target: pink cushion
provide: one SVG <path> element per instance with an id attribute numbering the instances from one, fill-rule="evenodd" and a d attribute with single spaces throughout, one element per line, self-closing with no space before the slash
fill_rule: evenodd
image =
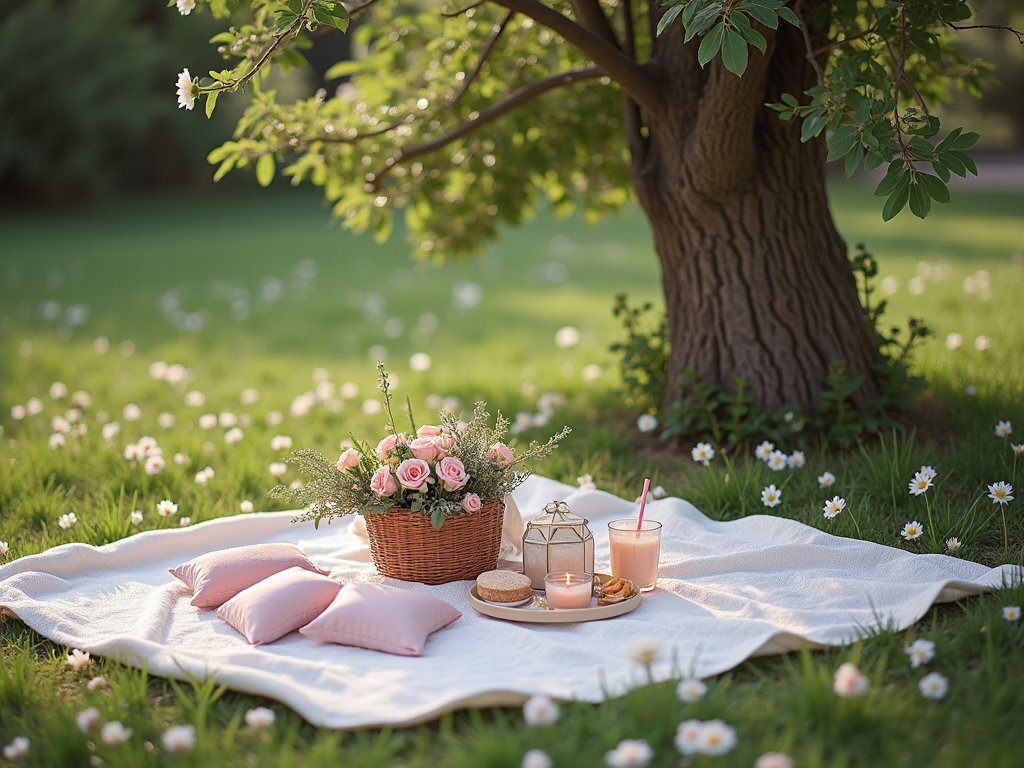
<path id="1" fill-rule="evenodd" d="M 193 591 L 191 605 L 202 608 L 216 608 L 240 592 L 274 574 L 292 567 L 297 567 L 326 575 L 330 572 L 320 570 L 294 545 L 281 543 L 245 546 L 215 551 L 197 557 L 169 571 Z"/>
<path id="2" fill-rule="evenodd" d="M 314 639 L 408 656 L 421 656 L 428 635 L 460 618 L 462 614 L 451 605 L 433 596 L 405 589 L 399 589 L 375 583 L 358 582 L 347 584 L 339 593 L 333 602 L 319 617 L 300 629 L 300 633 Z"/>
<path id="3" fill-rule="evenodd" d="M 253 646 L 269 643 L 305 625 L 322 613 L 336 597 L 342 585 L 323 575 L 298 567 L 293 567 L 275 574 L 237 594 L 217 609 L 217 615 L 241 633 Z"/>

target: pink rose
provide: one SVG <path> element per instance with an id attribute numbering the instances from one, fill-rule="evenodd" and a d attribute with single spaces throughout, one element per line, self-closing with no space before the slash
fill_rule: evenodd
<path id="1" fill-rule="evenodd" d="M 482 501 L 478 495 L 474 493 L 468 493 L 461 503 L 461 506 L 463 510 L 469 513 L 473 513 L 479 511 L 482 507 Z"/>
<path id="2" fill-rule="evenodd" d="M 454 457 L 446 457 L 437 464 L 435 470 L 437 475 L 443 483 L 445 491 L 454 491 L 464 487 L 468 481 L 468 476 L 462 461 Z"/>
<path id="3" fill-rule="evenodd" d="M 388 497 L 398 491 L 398 486 L 392 474 L 389 466 L 383 465 L 376 471 L 371 479 L 370 485 L 371 491 L 381 498 Z"/>
<path id="4" fill-rule="evenodd" d="M 456 443 L 456 437 L 453 435 L 444 433 L 434 438 L 442 450 L 446 451 L 450 451 L 452 447 L 454 447 Z"/>
<path id="5" fill-rule="evenodd" d="M 409 447 L 416 458 L 425 461 L 435 461 L 445 455 L 441 450 L 434 437 L 418 437 L 409 443 Z"/>
<path id="6" fill-rule="evenodd" d="M 376 449 L 379 460 L 385 460 L 389 452 L 399 443 L 406 443 L 406 438 L 402 432 L 397 434 L 390 434 L 379 442 Z"/>
<path id="7" fill-rule="evenodd" d="M 424 460 L 416 458 L 403 460 L 396 471 L 397 478 L 402 487 L 406 489 L 415 491 L 424 490 L 427 483 L 431 481 L 430 474 L 430 465 Z"/>
<path id="8" fill-rule="evenodd" d="M 358 467 L 359 463 L 359 454 L 357 450 L 353 448 L 350 448 L 342 453 L 336 465 L 338 470 L 342 472 Z"/>
<path id="9" fill-rule="evenodd" d="M 426 437 L 436 437 L 442 434 L 442 430 L 439 426 L 431 425 L 425 425 L 417 428 L 417 437 L 421 438 Z"/>
<path id="10" fill-rule="evenodd" d="M 489 456 L 497 460 L 498 466 L 505 467 L 511 464 L 514 460 L 514 455 L 511 449 L 502 443 L 496 443 L 490 447 Z"/>

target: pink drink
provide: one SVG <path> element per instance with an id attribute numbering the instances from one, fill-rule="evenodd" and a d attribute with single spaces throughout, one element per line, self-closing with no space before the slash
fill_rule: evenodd
<path id="1" fill-rule="evenodd" d="M 634 519 L 615 520 L 608 524 L 612 576 L 625 578 L 633 582 L 643 591 L 653 591 L 657 577 L 660 553 L 661 523 L 656 521 L 643 520 L 638 537 L 636 527 L 638 522 Z"/>

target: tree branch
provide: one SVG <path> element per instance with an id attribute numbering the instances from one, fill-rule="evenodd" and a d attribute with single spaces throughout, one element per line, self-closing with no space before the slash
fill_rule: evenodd
<path id="1" fill-rule="evenodd" d="M 367 0 L 367 1 L 353 8 L 347 3 L 343 3 L 343 4 L 348 12 L 350 18 L 355 19 L 365 11 L 380 1 L 381 0 Z"/>
<path id="2" fill-rule="evenodd" d="M 505 100 L 480 112 L 477 117 L 462 124 L 440 137 L 409 148 L 400 149 L 379 168 L 365 176 L 366 181 L 376 190 L 380 188 L 384 176 L 396 165 L 436 151 L 494 121 L 520 105 L 542 94 L 559 87 L 606 76 L 605 72 L 599 66 L 585 69 L 558 73 L 528 84 L 516 91 Z"/>
<path id="3" fill-rule="evenodd" d="M 947 27 L 958 31 L 972 29 L 993 29 L 1007 31 L 1016 36 L 1019 44 L 1024 45 L 1024 33 L 1015 29 L 1007 24 L 1001 25 L 986 24 L 966 25 L 957 25 L 947 21 L 942 22 Z"/>
<path id="4" fill-rule="evenodd" d="M 451 107 L 465 94 L 471 84 L 479 74 L 484 64 L 507 25 L 516 13 L 510 10 L 506 14 L 502 20 L 492 28 L 492 31 L 480 53 L 476 64 L 471 72 L 467 75 L 458 91 L 445 106 Z"/>
<path id="5" fill-rule="evenodd" d="M 579 23 L 586 29 L 598 35 L 618 48 L 619 42 L 609 21 L 600 5 L 599 0 L 572 0 L 574 11 Z"/>
<path id="6" fill-rule="evenodd" d="M 630 152 L 633 168 L 639 168 L 647 157 L 647 144 L 642 133 L 642 119 L 640 109 L 636 102 L 623 89 L 622 94 L 622 103 L 625 139 Z M 632 0 L 622 0 L 622 8 L 624 16 L 624 36 L 622 47 L 625 54 L 631 58 L 635 59 L 635 34 L 633 26 Z"/>
<path id="7" fill-rule="evenodd" d="M 815 71 L 817 82 L 819 86 L 824 86 L 824 74 L 823 69 L 817 59 L 811 42 L 809 28 L 803 16 L 800 8 L 802 0 L 798 0 L 794 5 L 793 9 L 800 23 L 800 28 L 805 45 L 806 57 Z"/>
<path id="8" fill-rule="evenodd" d="M 649 71 L 621 51 L 617 43 L 612 43 L 537 0 L 493 0 L 496 4 L 521 13 L 555 32 L 589 56 L 609 77 L 627 91 L 640 106 L 649 111 L 656 110 L 661 101 L 660 90 Z"/>
<path id="9" fill-rule="evenodd" d="M 464 14 L 470 10 L 474 9 L 486 3 L 489 0 L 478 0 L 478 2 L 473 3 L 468 6 L 452 11 L 441 11 L 441 15 L 448 18 L 453 18 Z"/>

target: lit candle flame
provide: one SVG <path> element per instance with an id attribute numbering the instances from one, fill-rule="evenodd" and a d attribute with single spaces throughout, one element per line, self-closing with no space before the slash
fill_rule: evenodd
<path id="1" fill-rule="evenodd" d="M 571 585 L 571 578 L 569 573 L 567 571 L 566 576 L 566 587 L 572 586 Z"/>

